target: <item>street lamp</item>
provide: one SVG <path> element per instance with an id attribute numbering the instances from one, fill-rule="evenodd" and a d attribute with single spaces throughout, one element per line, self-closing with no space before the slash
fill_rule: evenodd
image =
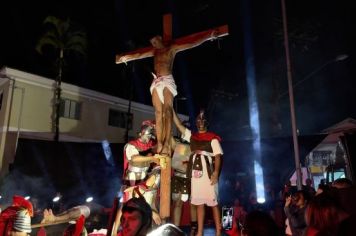
<path id="1" fill-rule="evenodd" d="M 95 199 L 91 196 L 90 196 L 86 198 L 86 202 L 89 203 L 93 201 Z"/>
<path id="2" fill-rule="evenodd" d="M 58 202 L 61 198 L 62 197 L 60 193 L 57 193 L 55 197 L 52 199 L 53 203 L 54 203 Z"/>

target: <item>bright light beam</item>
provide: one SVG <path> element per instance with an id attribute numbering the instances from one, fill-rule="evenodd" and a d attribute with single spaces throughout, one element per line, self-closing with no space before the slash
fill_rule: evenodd
<path id="1" fill-rule="evenodd" d="M 254 163 L 254 168 L 255 178 L 256 188 L 257 202 L 260 203 L 264 203 L 265 201 L 265 191 L 264 186 L 263 171 L 260 164 L 255 160 Z"/>
<path id="2" fill-rule="evenodd" d="M 254 162 L 255 182 L 257 201 L 262 204 L 265 200 L 264 187 L 263 170 L 260 164 L 261 162 L 261 154 L 260 131 L 259 114 L 256 87 L 256 79 L 254 63 L 254 56 L 252 43 L 253 41 L 251 32 L 250 11 L 249 0 L 244 0 L 241 7 L 243 16 L 244 43 L 244 52 L 246 64 L 246 70 L 248 99 L 249 107 L 250 125 L 252 133 L 254 154 L 255 158 Z"/>

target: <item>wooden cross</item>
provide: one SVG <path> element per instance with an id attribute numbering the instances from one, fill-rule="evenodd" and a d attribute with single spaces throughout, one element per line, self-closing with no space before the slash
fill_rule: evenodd
<path id="1" fill-rule="evenodd" d="M 196 33 L 176 39 L 172 40 L 172 14 L 165 14 L 163 17 L 163 42 L 169 42 L 172 44 L 182 44 L 191 42 L 198 39 L 204 35 L 211 34 L 211 40 L 228 35 L 228 26 L 226 25 L 214 28 L 204 31 Z M 138 49 L 133 51 L 120 54 L 116 54 L 116 64 L 126 63 L 130 61 L 136 60 L 154 56 L 154 49 L 152 45 L 147 47 Z M 189 49 L 188 47 L 184 49 Z"/>
<path id="2" fill-rule="evenodd" d="M 163 32 L 162 39 L 164 43 L 168 43 L 178 45 L 189 45 L 189 43 L 195 42 L 203 38 L 205 41 L 210 39 L 211 40 L 228 35 L 228 26 L 226 25 L 214 28 L 204 31 L 196 33 L 176 39 L 172 39 L 172 14 L 165 14 L 163 17 Z M 170 216 L 171 192 L 171 157 L 168 157 L 167 162 L 166 168 L 162 168 L 161 173 L 160 196 L 160 216 L 163 220 Z M 121 54 L 116 55 L 116 64 L 125 63 L 135 60 L 149 57 L 153 57 L 155 49 L 151 46 L 139 49 L 129 52 Z M 199 44 L 184 47 L 178 51 L 180 51 L 194 47 L 198 45 Z"/>

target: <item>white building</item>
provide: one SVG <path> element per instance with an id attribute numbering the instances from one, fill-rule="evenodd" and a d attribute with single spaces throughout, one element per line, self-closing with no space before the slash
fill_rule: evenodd
<path id="1" fill-rule="evenodd" d="M 9 164 L 13 162 L 18 138 L 23 138 L 47 140 L 54 140 L 54 108 L 53 104 L 55 93 L 55 80 L 9 68 L 3 68 L 0 73 L 0 162 L 0 177 L 7 173 Z M 89 142 L 100 142 L 107 139 L 110 143 L 125 143 L 126 128 L 129 101 L 102 93 L 65 83 L 61 84 L 62 91 L 61 116 L 59 124 L 60 133 L 59 137 L 59 141 Z M 154 119 L 154 107 L 132 102 L 130 113 L 132 117 L 132 121 L 130 125 L 129 136 L 134 137 L 139 129 L 142 121 L 149 119 Z"/>

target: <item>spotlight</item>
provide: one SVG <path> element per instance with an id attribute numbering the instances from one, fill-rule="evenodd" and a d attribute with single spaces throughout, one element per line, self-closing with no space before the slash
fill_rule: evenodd
<path id="1" fill-rule="evenodd" d="M 263 170 L 260 164 L 255 159 L 254 164 L 255 182 L 256 187 L 257 201 L 259 203 L 264 203 L 265 201 L 265 192 L 264 185 Z"/>
<path id="2" fill-rule="evenodd" d="M 93 197 L 91 196 L 90 196 L 86 198 L 86 202 L 88 203 L 93 201 Z"/>
<path id="3" fill-rule="evenodd" d="M 25 200 L 29 200 L 31 198 L 28 194 L 28 196 L 24 197 Z"/>
<path id="4" fill-rule="evenodd" d="M 257 202 L 261 204 L 265 203 L 265 198 L 261 197 L 259 198 L 257 198 Z"/>
<path id="5" fill-rule="evenodd" d="M 61 195 L 58 193 L 53 199 L 52 201 L 55 202 L 57 202 L 61 199 Z"/>

